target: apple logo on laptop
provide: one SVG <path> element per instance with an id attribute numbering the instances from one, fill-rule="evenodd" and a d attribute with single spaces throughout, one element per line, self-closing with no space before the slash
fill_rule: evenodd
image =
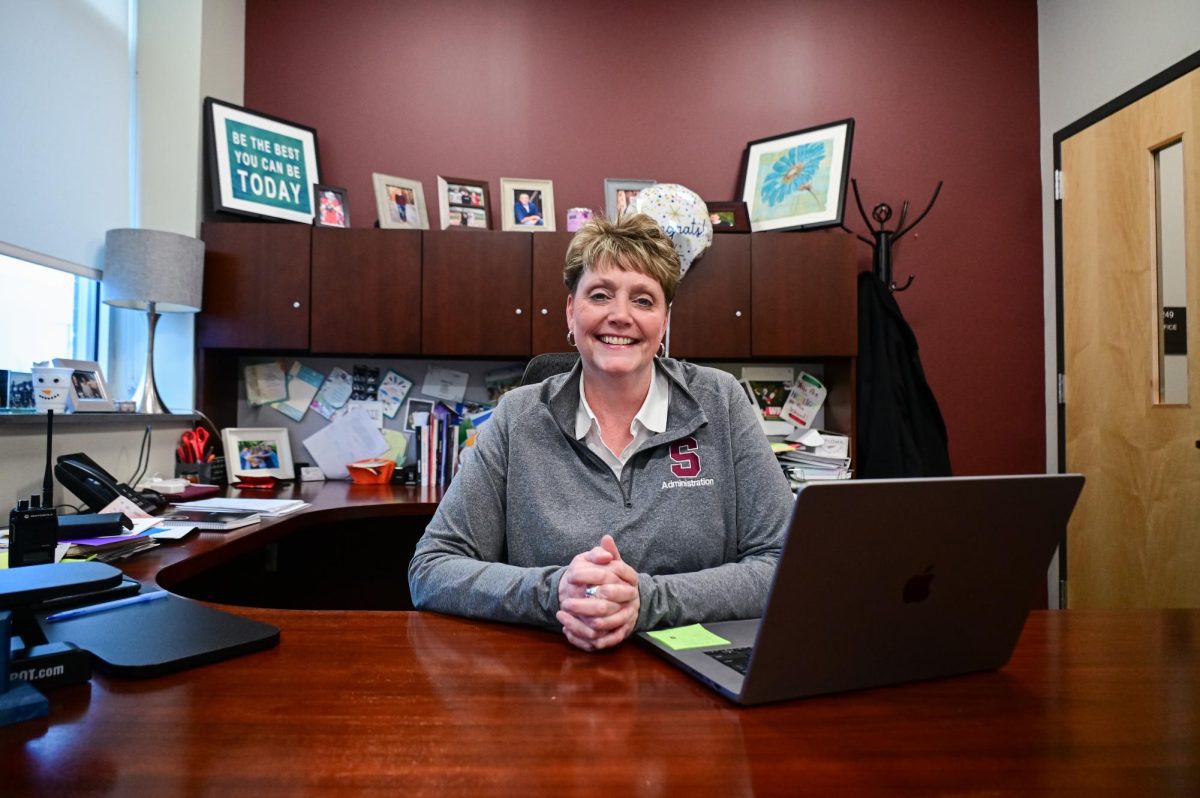
<path id="1" fill-rule="evenodd" d="M 903 602 L 908 603 L 917 603 L 925 601 L 929 597 L 931 590 L 931 583 L 934 577 L 932 563 L 921 573 L 910 578 L 906 583 L 903 590 Z"/>

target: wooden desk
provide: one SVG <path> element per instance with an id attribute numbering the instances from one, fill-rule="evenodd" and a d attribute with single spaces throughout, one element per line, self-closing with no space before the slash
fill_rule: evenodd
<path id="1" fill-rule="evenodd" d="M 1011 665 L 998 672 L 740 710 L 669 666 L 635 642 L 598 656 L 577 652 L 551 632 L 410 612 L 312 611 L 227 608 L 281 627 L 283 640 L 277 649 L 149 681 L 119 681 L 96 675 L 91 684 L 52 691 L 50 718 L 0 729 L 0 795 L 447 795 L 460 794 L 707 795 L 871 793 L 982 793 L 1200 795 L 1200 610 L 1128 612 L 1043 611 L 1032 614 Z M 175 575 L 228 559 L 224 547 L 244 547 L 314 521 L 300 517 L 224 536 L 215 534 L 130 564 L 130 573 Z M 421 496 L 405 508 L 356 500 L 344 511 L 333 510 L 335 485 L 314 493 L 330 522 L 357 514 L 418 512 Z"/>

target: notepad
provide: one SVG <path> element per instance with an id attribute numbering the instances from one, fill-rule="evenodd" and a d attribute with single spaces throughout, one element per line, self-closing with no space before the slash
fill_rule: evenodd
<path id="1" fill-rule="evenodd" d="M 157 526 L 189 526 L 204 530 L 215 530 L 226 531 L 254 524 L 260 522 L 261 517 L 258 513 L 252 512 L 217 510 L 198 510 L 186 508 L 178 508 L 157 518 Z"/>
<path id="2" fill-rule="evenodd" d="M 711 632 L 700 624 L 692 624 L 692 625 L 670 629 L 648 632 L 650 636 L 662 642 L 674 650 L 684 650 L 709 646 L 730 645 L 729 641 Z"/>

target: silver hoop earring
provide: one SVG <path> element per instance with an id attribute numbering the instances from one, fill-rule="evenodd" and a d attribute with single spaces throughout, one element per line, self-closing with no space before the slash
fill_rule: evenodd
<path id="1" fill-rule="evenodd" d="M 574 335 L 573 330 L 568 330 L 566 339 L 569 346 L 573 348 L 576 346 L 576 343 Z"/>
<path id="2" fill-rule="evenodd" d="M 661 358 L 666 356 L 666 352 L 665 341 L 660 341 L 660 345 L 657 351 L 657 356 Z"/>

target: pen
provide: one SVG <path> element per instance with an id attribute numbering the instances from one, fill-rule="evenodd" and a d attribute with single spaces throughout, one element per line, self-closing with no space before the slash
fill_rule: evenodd
<path id="1" fill-rule="evenodd" d="M 135 604 L 147 602 L 166 597 L 169 593 L 163 589 L 154 592 L 144 593 L 107 602 L 68 610 L 52 614 L 46 617 L 46 622 L 53 622 L 88 615 Z"/>

